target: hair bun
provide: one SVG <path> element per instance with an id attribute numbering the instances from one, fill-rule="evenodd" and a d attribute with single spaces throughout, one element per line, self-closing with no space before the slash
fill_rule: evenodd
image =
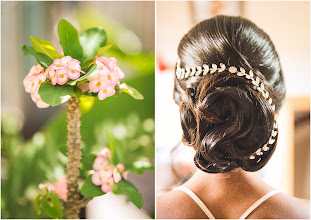
<path id="1" fill-rule="evenodd" d="M 175 80 L 174 95 L 175 102 L 180 105 L 180 115 L 183 132 L 182 140 L 185 144 L 193 147 L 197 152 L 194 159 L 196 166 L 203 171 L 215 173 L 228 172 L 238 167 L 248 171 L 257 171 L 265 165 L 275 150 L 277 135 L 270 141 L 271 134 L 276 132 L 273 127 L 274 121 L 274 107 L 266 97 L 270 96 L 278 111 L 284 101 L 285 89 L 279 58 L 269 37 L 265 33 L 249 20 L 238 17 L 218 16 L 211 19 L 203 21 L 190 30 L 183 38 L 179 44 L 178 51 L 180 61 L 177 66 L 183 71 L 177 73 Z M 247 69 L 262 83 L 256 87 L 256 80 L 249 80 L 251 76 L 242 77 L 235 73 L 239 70 L 242 72 Z M 260 91 L 260 86 L 266 88 L 266 93 Z M 206 64 L 214 64 L 207 70 Z M 224 63 L 231 68 L 224 69 Z M 263 155 L 262 149 L 269 149 Z M 269 148 L 264 144 L 269 142 Z M 229 66 L 236 66 L 235 70 Z M 218 64 L 220 68 L 216 72 Z M 191 74 L 187 69 L 191 68 Z"/>
<path id="2" fill-rule="evenodd" d="M 248 81 L 232 75 L 226 71 L 203 78 L 197 88 L 195 96 L 189 96 L 191 90 L 187 89 L 186 95 L 181 108 L 181 121 L 184 134 L 183 139 L 184 143 L 195 148 L 197 152 L 195 159 L 195 163 L 199 168 L 208 172 L 227 172 L 243 164 L 248 161 L 250 156 L 261 146 L 268 141 L 273 124 L 273 112 L 267 102 L 263 102 L 261 95 L 253 89 Z M 245 170 L 253 170 L 253 168 L 243 165 Z"/>

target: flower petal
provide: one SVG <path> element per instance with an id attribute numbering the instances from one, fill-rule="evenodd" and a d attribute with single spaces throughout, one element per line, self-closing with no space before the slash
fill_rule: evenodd
<path id="1" fill-rule="evenodd" d="M 119 183 L 117 182 L 121 181 L 122 178 L 120 173 L 117 168 L 114 168 L 113 171 L 113 178 L 115 183 Z"/>
<path id="2" fill-rule="evenodd" d="M 67 73 L 60 73 L 60 74 L 56 76 L 57 80 L 57 83 L 60 85 L 62 85 L 68 82 L 69 80 L 69 76 L 68 78 Z"/>
<path id="3" fill-rule="evenodd" d="M 50 105 L 46 103 L 43 101 L 42 101 L 41 97 L 40 100 L 37 101 L 36 104 L 38 108 L 46 108 L 50 106 Z"/>
<path id="4" fill-rule="evenodd" d="M 108 193 L 108 192 L 112 191 L 114 185 L 113 178 L 111 178 L 109 179 L 102 184 L 101 189 L 104 193 Z"/>
<path id="5" fill-rule="evenodd" d="M 92 183 L 97 186 L 102 185 L 103 184 L 103 180 L 98 171 L 92 174 Z"/>
<path id="6" fill-rule="evenodd" d="M 116 69 L 116 71 L 119 77 L 119 79 L 123 79 L 125 75 L 123 71 L 117 66 Z"/>
<path id="7" fill-rule="evenodd" d="M 74 80 L 79 78 L 80 76 L 80 72 L 74 69 L 72 69 L 68 68 L 67 71 L 67 75 L 70 79 Z"/>
<path id="8" fill-rule="evenodd" d="M 115 166 L 117 167 L 119 172 L 123 172 L 125 168 L 124 164 L 120 163 L 119 163 Z"/>
<path id="9" fill-rule="evenodd" d="M 96 170 L 100 170 L 105 168 L 108 164 L 109 163 L 107 159 L 103 157 L 99 156 L 94 160 L 93 167 L 93 169 Z"/>
<path id="10" fill-rule="evenodd" d="M 60 64 L 64 67 L 68 65 L 69 63 L 73 61 L 73 58 L 69 56 L 64 56 L 66 57 L 62 57 L 60 60 Z"/>

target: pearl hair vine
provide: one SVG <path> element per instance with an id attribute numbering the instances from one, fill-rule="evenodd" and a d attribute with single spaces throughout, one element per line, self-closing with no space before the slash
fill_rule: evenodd
<path id="1" fill-rule="evenodd" d="M 257 76 L 255 76 L 253 70 L 248 70 L 248 74 L 243 67 L 238 68 L 234 66 L 227 67 L 225 64 L 221 63 L 219 65 L 215 64 L 208 65 L 204 63 L 202 67 L 200 66 L 188 68 L 185 69 L 180 67 L 180 59 L 177 59 L 176 74 L 177 79 L 181 80 L 186 79 L 190 77 L 195 77 L 204 76 L 209 73 L 211 74 L 217 72 L 222 72 L 226 70 L 231 73 L 241 77 L 245 77 L 245 79 L 249 80 L 253 84 L 252 88 L 260 93 L 268 102 L 271 106 L 272 110 L 275 111 L 275 107 L 269 93 L 266 89 L 264 84 L 261 79 Z M 273 126 L 270 137 L 267 142 L 254 153 L 248 159 L 255 160 L 257 156 L 257 164 L 261 160 L 260 156 L 271 149 L 270 145 L 272 145 L 275 143 L 278 132 L 278 125 L 277 120 L 278 114 L 275 113 Z"/>

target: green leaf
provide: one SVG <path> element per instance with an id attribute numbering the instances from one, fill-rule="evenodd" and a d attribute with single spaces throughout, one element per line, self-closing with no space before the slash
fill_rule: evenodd
<path id="1" fill-rule="evenodd" d="M 121 192 L 118 186 L 118 184 L 114 184 L 112 191 L 113 193 L 117 195 L 122 194 L 123 194 L 122 190 Z"/>
<path id="2" fill-rule="evenodd" d="M 60 43 L 63 49 L 65 57 L 66 56 L 70 56 L 74 58 L 79 60 L 82 58 L 83 54 L 83 50 L 81 45 L 80 44 L 78 32 L 73 25 L 66 20 L 65 19 L 61 19 L 58 25 L 58 34 L 60 39 Z"/>
<path id="3" fill-rule="evenodd" d="M 119 87 L 119 91 L 117 92 L 124 92 L 130 95 L 135 99 L 141 100 L 144 99 L 144 98 L 141 93 L 140 93 L 134 88 L 130 86 L 125 83 L 122 83 Z"/>
<path id="4" fill-rule="evenodd" d="M 46 55 L 35 51 L 32 47 L 24 45 L 22 49 L 24 55 L 33 56 L 37 61 L 40 65 L 47 68 L 49 66 L 53 63 L 53 59 L 52 59 Z"/>
<path id="5" fill-rule="evenodd" d="M 80 99 L 80 109 L 82 114 L 84 114 L 90 111 L 92 107 L 93 106 L 95 101 L 95 97 L 83 96 L 81 96 Z"/>
<path id="6" fill-rule="evenodd" d="M 143 199 L 141 194 L 135 186 L 131 183 L 128 181 L 122 180 L 116 184 L 118 184 L 118 186 L 119 190 L 125 192 L 125 193 L 130 201 L 138 208 L 141 209 L 143 205 Z"/>
<path id="7" fill-rule="evenodd" d="M 109 148 L 112 152 L 112 163 L 116 165 L 118 163 L 122 162 L 123 160 L 123 147 L 121 143 L 115 138 L 109 130 L 106 130 L 107 135 L 109 143 Z"/>
<path id="8" fill-rule="evenodd" d="M 93 165 L 95 158 L 96 160 L 97 155 L 93 154 L 84 154 L 83 156 L 82 154 L 81 163 L 82 167 L 81 167 L 83 171 L 93 170 Z"/>
<path id="9" fill-rule="evenodd" d="M 41 201 L 43 211 L 50 217 L 56 219 L 61 219 L 62 217 L 62 210 L 60 202 L 57 196 L 53 193 L 50 193 L 47 195 L 42 196 Z"/>
<path id="10" fill-rule="evenodd" d="M 110 44 L 110 45 L 105 46 L 97 49 L 97 51 L 96 56 L 99 57 L 103 55 L 107 50 L 111 48 L 114 44 Z"/>
<path id="11" fill-rule="evenodd" d="M 52 106 L 56 106 L 67 101 L 74 93 L 74 89 L 72 86 L 66 85 L 56 85 L 54 86 L 50 84 L 44 83 L 43 82 L 40 86 L 39 90 L 39 94 L 44 102 L 51 105 Z"/>
<path id="12" fill-rule="evenodd" d="M 63 57 L 63 55 L 59 54 L 56 50 L 52 45 L 50 42 L 42 40 L 33 36 L 30 36 L 30 39 L 33 45 L 34 50 L 37 52 L 42 53 L 50 57 L 54 60 L 54 59 Z"/>
<path id="13" fill-rule="evenodd" d="M 93 59 L 86 60 L 84 61 L 82 67 L 80 68 L 84 69 L 88 67 L 93 63 L 95 63 L 95 58 L 91 58 Z"/>
<path id="14" fill-rule="evenodd" d="M 82 186 L 81 190 L 81 194 L 86 197 L 94 197 L 103 195 L 106 194 L 102 191 L 100 186 L 97 186 L 92 183 L 92 177 L 90 174 L 86 179 Z"/>
<path id="15" fill-rule="evenodd" d="M 95 27 L 86 30 L 82 33 L 81 34 L 79 39 L 83 49 L 84 57 L 86 59 L 90 59 L 95 57 L 97 51 L 97 47 L 98 48 L 105 46 L 107 41 L 107 36 L 105 30 L 101 27 Z"/>
<path id="16" fill-rule="evenodd" d="M 76 87 L 78 86 L 74 87 L 75 92 L 75 96 L 77 100 L 79 100 L 82 94 L 82 90 L 78 87 Z"/>
<path id="17" fill-rule="evenodd" d="M 58 148 L 59 153 L 60 152 L 65 156 L 67 157 L 67 147 L 68 146 L 64 145 Z"/>
<path id="18" fill-rule="evenodd" d="M 82 81 L 88 78 L 96 75 L 98 71 L 97 66 L 96 64 L 93 64 L 86 74 L 76 80 L 77 82 Z"/>
<path id="19" fill-rule="evenodd" d="M 77 83 L 77 81 L 75 80 L 70 80 L 65 84 L 68 85 L 75 86 Z"/>
<path id="20" fill-rule="evenodd" d="M 35 199 L 34 203 L 37 215 L 40 215 L 41 213 L 41 199 L 42 195 L 38 195 Z"/>

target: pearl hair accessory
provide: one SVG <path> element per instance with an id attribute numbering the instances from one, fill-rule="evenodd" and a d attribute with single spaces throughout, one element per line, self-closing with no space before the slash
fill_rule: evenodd
<path id="1" fill-rule="evenodd" d="M 253 85 L 253 89 L 259 92 L 268 102 L 271 106 L 272 110 L 275 111 L 275 106 L 272 102 L 272 98 L 270 97 L 269 93 L 265 88 L 264 84 L 262 83 L 260 78 L 254 75 L 253 70 L 249 70 L 247 74 L 245 69 L 241 67 L 239 69 L 234 66 L 226 67 L 226 65 L 222 63 L 219 64 L 219 68 L 216 63 L 211 65 L 204 64 L 202 69 L 200 66 L 196 67 L 188 68 L 184 69 L 180 67 L 180 59 L 178 59 L 176 69 L 176 77 L 180 80 L 195 76 L 204 76 L 208 73 L 222 72 L 227 70 L 231 73 L 241 77 L 245 77 L 248 81 L 249 79 Z M 260 156 L 262 155 L 270 149 L 269 145 L 271 145 L 275 143 L 278 132 L 278 125 L 277 120 L 278 114 L 275 114 L 273 128 L 269 140 L 253 154 L 248 159 L 254 160 L 258 157 L 257 164 L 261 160 Z"/>

